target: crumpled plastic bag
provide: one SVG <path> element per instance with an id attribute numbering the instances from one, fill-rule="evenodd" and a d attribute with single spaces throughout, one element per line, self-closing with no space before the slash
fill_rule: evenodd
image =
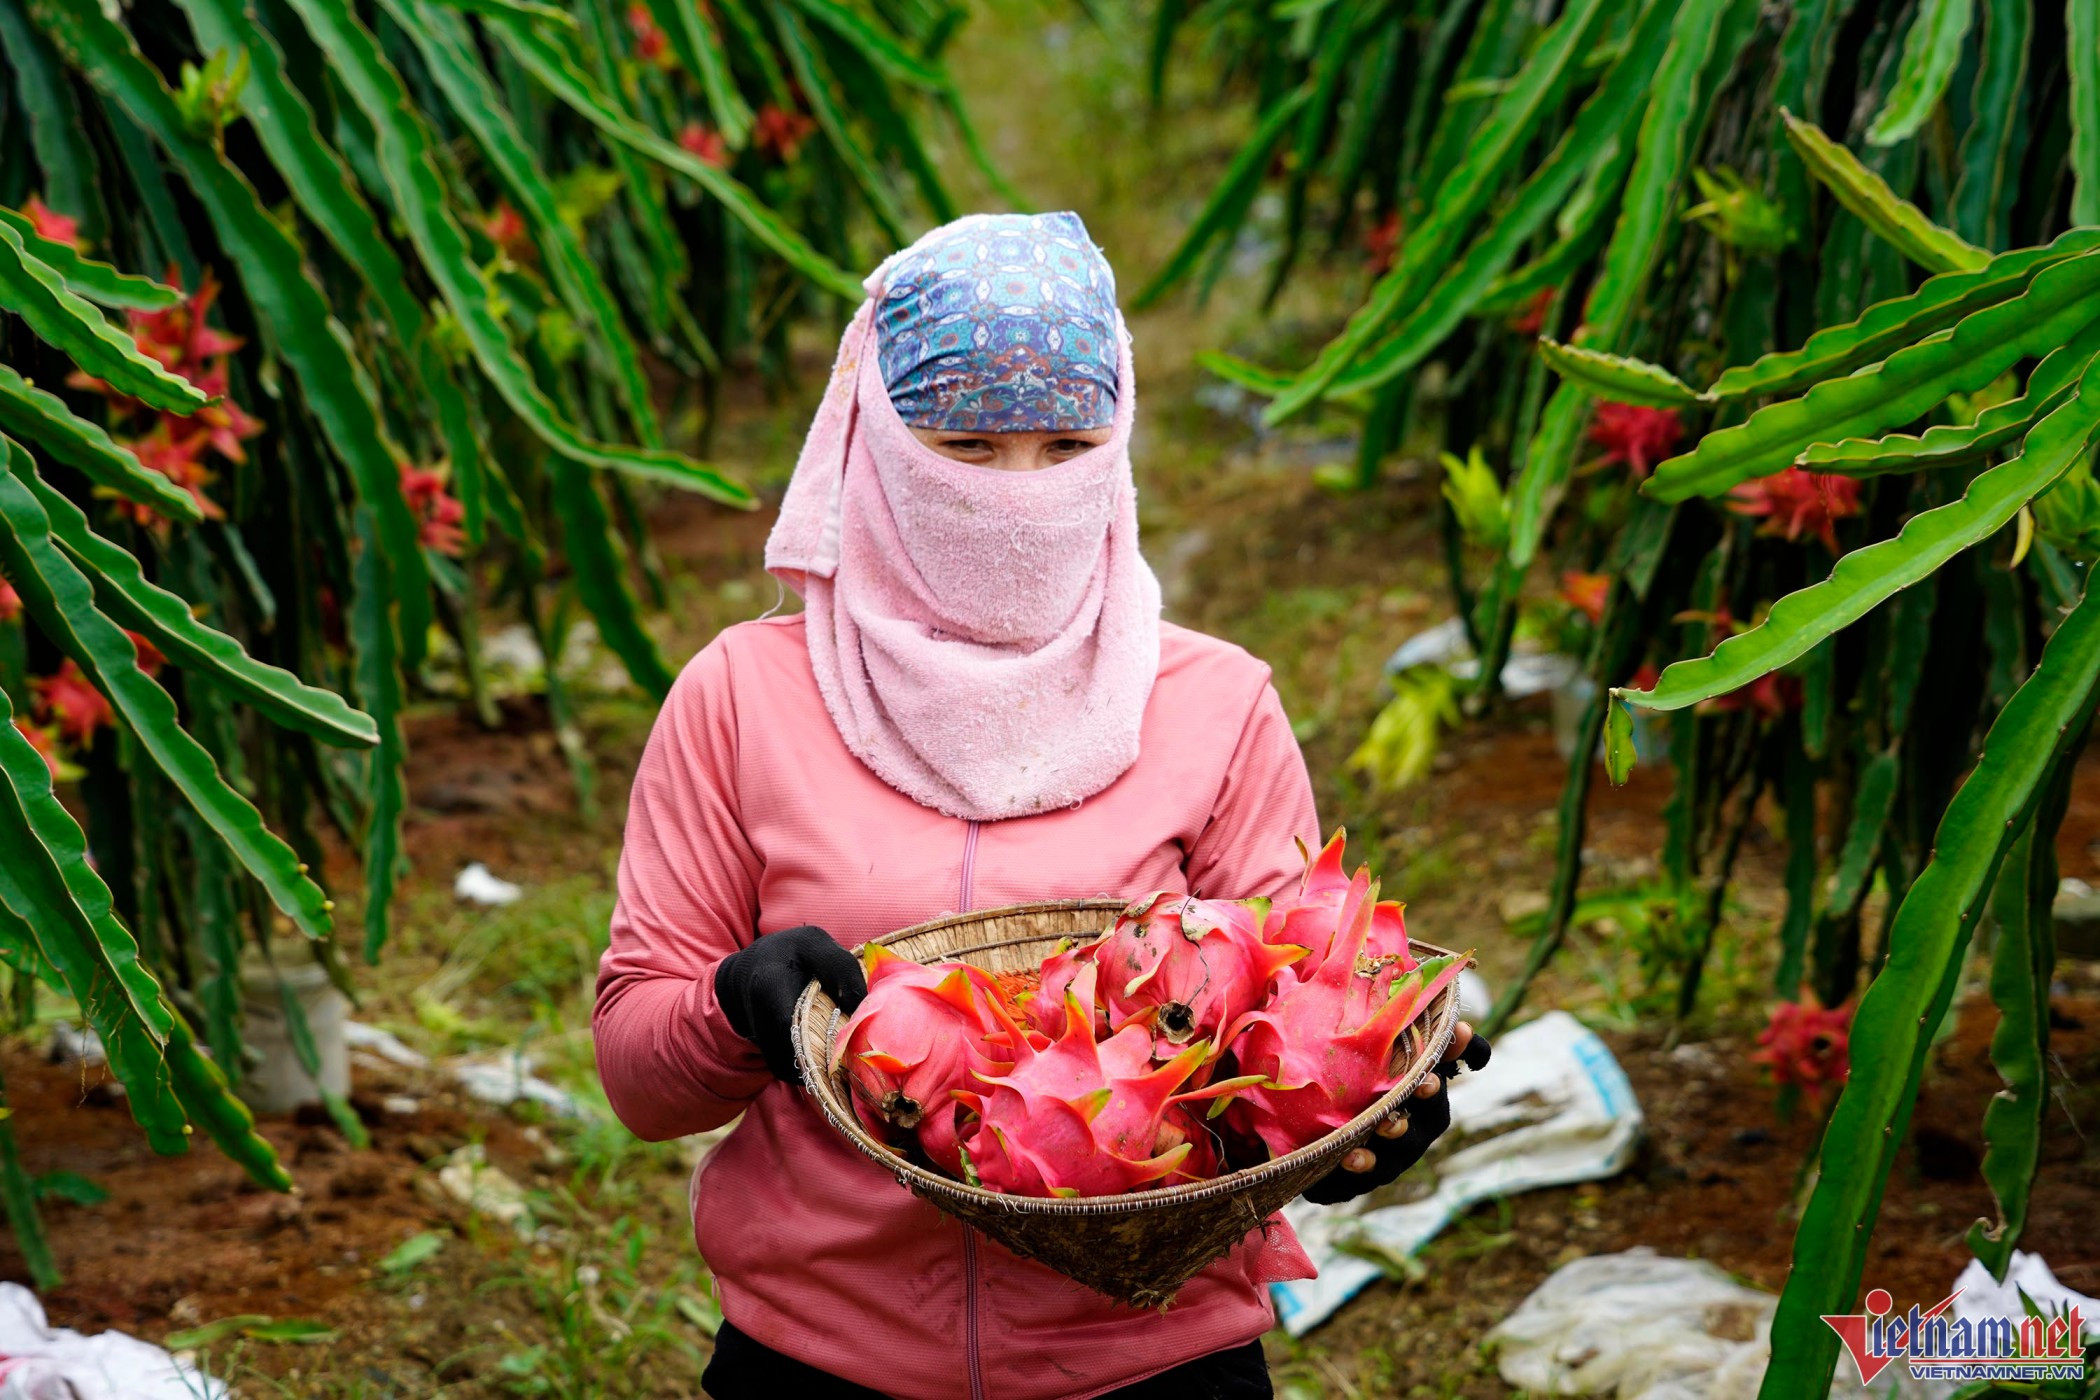
<path id="1" fill-rule="evenodd" d="M 2084 1320 L 2084 1336 L 2089 1340 L 2100 1338 L 2100 1299 L 2085 1295 L 2061 1283 L 2040 1256 L 2015 1249 L 2010 1258 L 2004 1283 L 1997 1282 L 1980 1260 L 1971 1259 L 1952 1287 L 1960 1292 L 1953 1306 L 1953 1316 L 1973 1321 L 1998 1317 L 2020 1318 L 2026 1315 L 2022 1293 L 2046 1315 L 2053 1316 L 2074 1305 L 2078 1307 Z"/>
<path id="2" fill-rule="evenodd" d="M 1738 1282 L 1706 1260 L 1662 1257 L 1644 1245 L 1623 1253 L 1579 1258 L 1559 1268 L 1486 1336 L 1504 1381 L 1532 1395 L 1613 1397 L 1617 1400 L 1755 1400 L 1769 1361 L 1769 1335 L 1777 1297 Z M 1861 1387 L 1842 1361 L 1828 1395 L 1835 1400 L 1939 1400 L 1956 1389 L 1951 1384 L 1911 1381 L 1897 1366 L 1884 1370 L 1871 1387 Z"/>
<path id="3" fill-rule="evenodd" d="M 461 1056 L 445 1061 L 445 1066 L 454 1079 L 475 1099 L 502 1107 L 522 1100 L 537 1103 L 560 1117 L 585 1117 L 585 1108 L 573 1095 L 533 1074 L 534 1060 L 523 1051 L 515 1049 L 487 1057 Z"/>
<path id="4" fill-rule="evenodd" d="M 454 894 L 457 899 L 489 907 L 497 907 L 514 903 L 523 896 L 525 890 L 521 886 L 494 875 L 484 862 L 474 861 L 462 868 L 455 879 Z"/>
<path id="5" fill-rule="evenodd" d="M 1622 1400 L 1752 1400 L 1763 1371 L 1764 1344 L 1777 1298 L 1743 1285 L 1705 1261 L 1665 1258 L 1642 1246 L 1624 1253 L 1580 1258 L 1558 1269 L 1486 1338 L 1498 1351 L 1498 1371 L 1508 1384 L 1542 1395 L 1615 1396 Z"/>
<path id="6" fill-rule="evenodd" d="M 68 1329 L 51 1327 L 36 1295 L 20 1285 L 0 1282 L 0 1400 L 230 1400 L 231 1393 L 223 1383 L 152 1343 L 113 1330 L 90 1336 Z"/>

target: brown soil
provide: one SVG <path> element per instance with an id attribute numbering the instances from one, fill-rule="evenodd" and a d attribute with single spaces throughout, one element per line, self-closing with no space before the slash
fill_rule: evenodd
<path id="1" fill-rule="evenodd" d="M 2100 885 L 2100 749 L 2090 745 L 2081 758 L 2057 844 L 2061 875 Z"/>
<path id="2" fill-rule="evenodd" d="M 409 749 L 410 807 L 404 824 L 405 842 L 418 866 L 435 878 L 450 880 L 455 857 L 485 861 L 494 869 L 517 869 L 541 859 L 551 832 L 587 826 L 578 812 L 574 788 L 555 741 L 542 697 L 514 697 L 500 702 L 501 726 L 487 731 L 466 711 L 455 707 L 430 708 L 412 716 L 404 728 Z M 599 800 L 616 811 L 625 804 L 625 765 L 598 764 Z"/>
<path id="3" fill-rule="evenodd" d="M 356 1056 L 354 1106 L 371 1140 L 358 1149 L 319 1110 L 261 1118 L 257 1124 L 296 1179 L 291 1196 L 261 1190 L 207 1144 L 173 1160 L 149 1152 L 104 1069 L 55 1064 L 15 1042 L 0 1050 L 26 1170 L 80 1172 L 110 1194 L 93 1207 L 46 1202 L 43 1218 L 66 1282 L 42 1298 L 52 1324 L 93 1332 L 112 1326 L 153 1341 L 217 1320 L 251 1314 L 319 1321 L 336 1334 L 309 1345 L 266 1345 L 232 1337 L 203 1348 L 199 1362 L 247 1396 L 443 1397 L 468 1400 L 549 1392 L 516 1359 L 552 1349 L 584 1383 L 554 1394 L 691 1396 L 706 1336 L 683 1320 L 677 1347 L 612 1349 L 656 1314 L 705 1297 L 683 1201 L 691 1154 L 670 1147 L 619 1158 L 618 1176 L 591 1157 L 591 1141 L 474 1101 L 434 1070 L 405 1069 Z M 442 1187 L 438 1170 L 468 1146 L 523 1191 L 532 1216 L 525 1233 L 471 1210 Z M 381 1267 L 391 1250 L 425 1232 L 444 1237 L 438 1253 L 406 1270 Z M 26 1271 L 10 1237 L 0 1237 L 0 1277 L 26 1282 Z M 622 1268 L 630 1242 L 655 1268 Z M 581 1265 L 605 1265 L 602 1287 Z"/>
<path id="4" fill-rule="evenodd" d="M 1335 1393 L 1500 1400 L 1512 1393 L 1473 1345 L 1558 1266 L 1576 1257 L 1648 1246 L 1662 1256 L 1704 1258 L 1762 1288 L 1777 1291 L 1790 1269 L 1797 1171 L 1815 1131 L 1811 1114 L 1780 1123 L 1746 1037 L 1725 1036 L 1668 1052 L 1652 1037 L 1607 1035 L 1647 1115 L 1647 1138 L 1632 1169 L 1609 1181 L 1535 1192 L 1477 1208 L 1428 1247 L 1421 1280 L 1377 1283 L 1302 1342 L 1272 1335 L 1269 1352 L 1279 1375 L 1313 1378 Z M 1991 1008 L 1973 1001 L 1932 1064 L 1906 1150 L 1899 1156 L 1869 1257 L 1867 1283 L 1926 1306 L 1944 1296 L 1970 1257 L 1962 1238 L 1973 1221 L 1996 1214 L 1979 1172 L 1981 1113 L 2000 1084 L 1988 1058 Z M 2022 1247 L 2044 1256 L 2065 1284 L 2086 1292 L 2100 1291 L 2100 1245 L 2091 1226 L 2100 1205 L 2100 1163 L 2072 1124 L 2092 1122 L 2100 1104 L 2100 975 L 2088 975 L 2080 992 L 2058 998 L 2053 1046 L 2066 1095 L 2053 1115 Z"/>
<path id="5" fill-rule="evenodd" d="M 175 1160 L 152 1155 L 104 1069 L 55 1064 L 15 1043 L 4 1051 L 5 1074 L 24 1163 L 29 1172 L 76 1171 L 110 1193 L 107 1201 L 88 1207 L 46 1202 L 44 1221 L 66 1282 L 43 1298 L 52 1323 L 91 1332 L 113 1327 L 156 1341 L 169 1332 L 244 1313 L 316 1319 L 342 1330 L 350 1340 L 327 1349 L 341 1362 L 370 1350 L 389 1374 L 475 1371 L 476 1333 L 513 1310 L 498 1296 L 476 1311 L 413 1307 L 383 1288 L 379 1262 L 406 1239 L 425 1230 L 470 1237 L 486 1235 L 463 1207 L 439 1191 L 430 1168 L 470 1141 L 482 1144 L 488 1160 L 524 1184 L 540 1184 L 551 1172 L 544 1147 L 512 1120 L 477 1107 L 418 1075 L 359 1072 L 355 1104 L 370 1133 L 370 1147 L 357 1150 L 323 1114 L 265 1117 L 258 1125 L 299 1183 L 293 1196 L 264 1191 L 206 1144 Z M 490 1275 L 490 1259 L 454 1244 L 417 1275 L 416 1285 L 429 1293 L 470 1289 Z M 0 1249 L 0 1275 L 21 1281 L 27 1277 L 11 1238 Z M 418 1099 L 414 1113 L 387 1113 L 380 1100 L 400 1093 Z M 287 1371 L 310 1359 L 293 1347 L 279 1353 Z"/>

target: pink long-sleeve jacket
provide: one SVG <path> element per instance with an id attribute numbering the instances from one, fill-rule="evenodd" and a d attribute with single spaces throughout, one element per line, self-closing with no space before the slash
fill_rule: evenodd
<path id="1" fill-rule="evenodd" d="M 833 1131 L 805 1092 L 772 1079 L 753 1044 L 731 1030 L 713 991 L 717 963 L 764 932 L 815 923 L 846 946 L 951 912 L 1052 898 L 1190 891 L 1223 897 L 1277 894 L 1294 886 L 1302 867 L 1292 839 L 1319 836 L 1307 770 L 1265 666 L 1235 645 L 1163 624 L 1159 673 L 1145 713 L 1138 762 L 1107 789 L 1068 810 L 984 824 L 947 817 L 890 789 L 845 749 L 821 701 L 798 615 L 731 626 L 687 665 L 658 718 L 633 787 L 609 949 L 601 962 L 594 1022 L 599 1070 L 614 1111 L 641 1137 L 663 1140 L 743 1120 L 702 1163 L 693 1182 L 695 1233 L 731 1323 L 771 1348 L 902 1400 L 1056 1400 L 1097 1394 L 1261 1334 L 1273 1321 L 1265 1283 L 1312 1273 L 1280 1217 L 1186 1286 L 1168 1312 L 1121 1308 L 1051 1270 L 1013 1255 L 908 1192 Z"/>

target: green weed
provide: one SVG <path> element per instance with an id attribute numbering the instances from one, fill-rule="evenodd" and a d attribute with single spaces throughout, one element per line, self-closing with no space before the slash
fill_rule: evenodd
<path id="1" fill-rule="evenodd" d="M 551 1259 L 527 1250 L 518 1255 L 516 1271 L 485 1284 L 485 1290 L 521 1293 L 545 1328 L 545 1335 L 503 1353 L 493 1367 L 505 1394 L 586 1400 L 634 1394 L 636 1377 L 646 1372 L 658 1376 L 682 1375 L 695 1385 L 706 1361 L 706 1333 L 678 1303 L 686 1295 L 706 1295 L 705 1275 L 697 1259 L 685 1256 L 667 1278 L 642 1271 L 653 1231 L 629 1216 L 572 1231 L 569 1242 Z"/>

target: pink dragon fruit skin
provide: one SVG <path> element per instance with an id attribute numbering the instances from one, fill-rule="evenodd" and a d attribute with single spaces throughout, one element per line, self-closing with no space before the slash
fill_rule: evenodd
<path id="1" fill-rule="evenodd" d="M 1296 971 L 1302 979 L 1311 979 L 1325 960 L 1336 938 L 1354 923 L 1356 905 L 1366 900 L 1372 886 L 1368 867 L 1360 867 L 1353 877 L 1342 873 L 1346 831 L 1340 828 L 1316 857 L 1303 848 L 1308 865 L 1298 894 L 1275 900 L 1262 935 L 1271 944 L 1303 947 L 1310 950 Z M 1374 957 L 1399 957 L 1404 971 L 1415 965 L 1406 936 L 1401 903 L 1374 900 L 1373 922 L 1365 952 Z"/>
<path id="2" fill-rule="evenodd" d="M 1316 857 L 1312 855 L 1300 842 L 1300 853 L 1306 857 L 1307 871 L 1301 882 L 1301 896 L 1310 897 L 1347 888 L 1352 879 L 1344 870 L 1344 857 L 1346 841 L 1346 828 L 1338 828 Z"/>
<path id="3" fill-rule="evenodd" d="M 949 1100 L 928 1110 L 917 1125 L 917 1138 L 928 1158 L 948 1174 L 959 1178 L 965 1175 L 962 1143 L 969 1117 L 964 1105 L 952 1096 L 959 1091 L 950 1089 Z M 865 1122 L 866 1114 L 857 1098 L 856 1107 Z"/>
<path id="4" fill-rule="evenodd" d="M 1065 1006 L 1067 989 L 1074 990 L 1095 1021 L 1097 1039 L 1106 1033 L 1106 1022 L 1101 1018 L 1097 990 L 1098 969 L 1095 960 L 1102 941 L 1097 939 L 1084 944 L 1063 943 L 1041 963 L 1040 983 L 1034 994 L 1027 998 L 1023 1006 L 1031 1026 L 1042 1034 L 1054 1039 L 1062 1036 L 1065 1029 Z"/>
<path id="5" fill-rule="evenodd" d="M 1378 958 L 1395 958 L 1401 971 L 1411 971 L 1419 964 L 1411 952 L 1404 921 L 1404 904 L 1398 901 L 1377 901 L 1373 903 L 1371 924 L 1364 954 Z"/>
<path id="6" fill-rule="evenodd" d="M 1225 1029 L 1261 1004 L 1277 974 L 1307 954 L 1303 947 L 1266 942 L 1262 934 L 1270 903 L 1266 900 L 1220 901 L 1160 894 L 1127 907 L 1098 948 L 1095 956 L 1101 971 L 1100 993 L 1110 1027 L 1118 1032 L 1134 1024 L 1148 1024 L 1154 1032 L 1153 1058 L 1172 1061 L 1186 1044 L 1204 1040 L 1216 1045 Z"/>
<path id="7" fill-rule="evenodd" d="M 917 1130 L 930 1158 L 950 1171 L 961 1171 L 953 1092 L 974 1083 L 973 1074 L 1014 1058 L 1010 1048 L 990 1038 L 1012 1024 L 993 1014 L 1004 998 L 988 975 L 964 964 L 923 967 L 871 943 L 863 954 L 868 984 L 867 999 L 841 1027 L 833 1049 L 833 1069 L 845 1067 L 857 1115 L 873 1135 L 890 1140 L 897 1130 Z"/>
<path id="8" fill-rule="evenodd" d="M 1281 1156 L 1341 1127 L 1398 1084 L 1399 1039 L 1469 962 L 1468 955 L 1448 955 L 1417 964 L 1403 956 L 1368 952 L 1376 907 L 1374 886 L 1371 898 L 1358 902 L 1356 914 L 1321 964 L 1301 981 L 1296 967 L 1285 971 L 1268 1006 L 1243 1018 L 1233 1029 L 1229 1044 L 1241 1070 L 1266 1081 L 1237 1095 L 1226 1111 L 1233 1127 L 1260 1138 L 1274 1156 Z"/>
<path id="9" fill-rule="evenodd" d="M 1199 1116 L 1179 1103 L 1169 1107 L 1161 1122 L 1158 1135 L 1158 1145 L 1163 1152 L 1187 1143 L 1191 1150 L 1160 1184 L 1171 1185 L 1212 1179 L 1220 1175 L 1223 1167 L 1216 1136 Z"/>
<path id="10" fill-rule="evenodd" d="M 1074 992 L 1067 991 L 1063 1033 L 1045 1048 L 1028 1047 L 1005 1074 L 977 1073 L 985 1088 L 956 1096 L 978 1115 L 963 1144 L 975 1181 L 986 1189 L 1010 1194 L 1068 1197 L 1116 1194 L 1171 1177 L 1196 1150 L 1200 1127 L 1185 1117 L 1168 1122 L 1179 1105 L 1205 1098 L 1220 1098 L 1251 1086 L 1251 1078 L 1223 1081 L 1198 1090 L 1181 1091 L 1192 1072 L 1211 1055 L 1208 1044 L 1196 1043 L 1164 1065 L 1152 1064 L 1152 1034 L 1148 1026 L 1132 1025 L 1098 1043 L 1093 1038 L 1093 1017 Z"/>

